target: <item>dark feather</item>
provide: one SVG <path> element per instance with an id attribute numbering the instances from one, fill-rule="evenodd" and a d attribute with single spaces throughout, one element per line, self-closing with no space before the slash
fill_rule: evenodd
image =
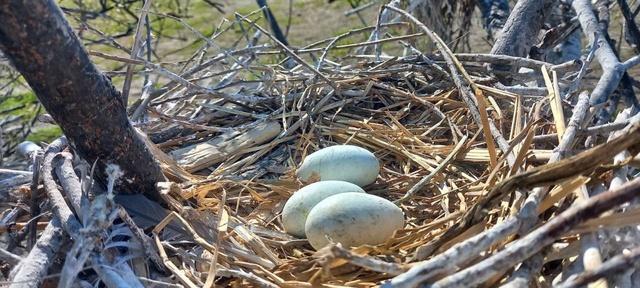
<path id="1" fill-rule="evenodd" d="M 160 204 L 154 201 L 150 200 L 142 194 L 137 194 L 133 195 L 117 195 L 114 197 L 114 201 L 122 206 L 132 218 L 138 227 L 144 230 L 155 226 L 168 216 L 169 211 L 165 210 Z M 180 222 L 173 220 L 163 229 L 162 240 L 166 241 L 191 238 L 189 234 Z"/>

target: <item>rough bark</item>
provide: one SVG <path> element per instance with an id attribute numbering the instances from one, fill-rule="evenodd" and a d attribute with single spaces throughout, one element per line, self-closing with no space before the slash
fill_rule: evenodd
<path id="1" fill-rule="evenodd" d="M 516 56 L 519 57 L 527 57 L 532 46 L 538 42 L 538 36 L 540 31 L 543 27 L 545 19 L 550 13 L 553 7 L 553 0 L 519 0 L 516 4 L 512 12 L 507 20 L 503 29 L 491 51 L 491 54 Z M 491 69 L 502 70 L 507 70 L 511 69 L 510 67 L 491 65 Z"/>
<path id="2" fill-rule="evenodd" d="M 583 0 L 577 0 L 572 2 L 572 6 L 576 12 L 581 26 L 588 41 L 589 45 L 599 45 L 599 48 L 595 51 L 595 55 L 602 68 L 603 71 L 599 81 L 593 89 L 590 100 L 591 105 L 600 105 L 606 102 L 617 87 L 626 69 L 617 58 L 613 49 L 606 40 L 604 31 L 600 29 L 598 20 L 593 12 L 593 8 L 591 1 Z"/>
<path id="3" fill-rule="evenodd" d="M 22 260 L 19 265 L 15 267 L 10 278 L 12 288 L 32 288 L 40 287 L 47 274 L 48 269 L 56 260 L 61 247 L 66 236 L 59 218 L 54 216 L 43 232 L 40 236 L 34 247 L 30 252 L 27 257 Z"/>
<path id="4" fill-rule="evenodd" d="M 479 0 L 477 2 L 482 14 L 483 23 L 486 28 L 490 39 L 494 39 L 498 36 L 500 31 L 504 26 L 507 19 L 510 13 L 509 0 Z"/>
<path id="5" fill-rule="evenodd" d="M 161 170 L 128 120 L 122 99 L 107 77 L 102 74 L 92 62 L 82 44 L 54 1 L 31 1 L 13 0 L 0 2 L 0 48 L 30 85 L 42 104 L 60 126 L 72 146 L 79 155 L 89 162 L 99 159 L 96 179 L 102 184 L 106 183 L 104 173 L 106 164 L 117 164 L 125 174 L 116 185 L 120 192 L 131 194 L 142 193 L 155 200 L 159 199 L 154 184 L 165 179 Z"/>

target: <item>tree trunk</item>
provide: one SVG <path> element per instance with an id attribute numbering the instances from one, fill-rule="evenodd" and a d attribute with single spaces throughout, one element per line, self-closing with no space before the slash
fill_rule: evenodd
<path id="1" fill-rule="evenodd" d="M 120 193 L 134 194 L 143 193 L 151 199 L 159 200 L 154 184 L 165 179 L 160 168 L 143 142 L 134 130 L 127 118 L 125 107 L 120 95 L 107 77 L 102 74 L 92 62 L 82 44 L 54 0 L 37 1 L 9 0 L 0 2 L 0 48 L 26 80 L 36 94 L 39 100 L 61 128 L 76 152 L 90 164 L 99 159 L 95 177 L 104 186 L 106 178 L 105 169 L 107 164 L 117 164 L 125 174 L 115 183 Z"/>

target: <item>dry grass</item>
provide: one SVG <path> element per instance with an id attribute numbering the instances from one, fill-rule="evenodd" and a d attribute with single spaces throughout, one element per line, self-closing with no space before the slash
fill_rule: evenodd
<path id="1" fill-rule="evenodd" d="M 500 60 L 489 57 L 477 62 L 474 55 L 459 55 L 460 68 L 469 73 L 468 83 L 474 85 L 483 121 L 476 124 L 442 60 L 443 56 L 417 55 L 403 58 L 383 57 L 379 63 L 363 56 L 335 59 L 330 56 L 335 49 L 354 49 L 363 45 L 337 46 L 329 39 L 306 49 L 294 51 L 296 67 L 291 69 L 247 63 L 233 67 L 212 65 L 198 74 L 214 71 L 219 75 L 238 72 L 226 89 L 204 94 L 177 86 L 150 103 L 151 116 L 164 115 L 145 127 L 151 138 L 175 127 L 187 127 L 179 141 L 173 138 L 157 144 L 186 169 L 173 177 L 179 184 L 169 185 L 170 195 L 180 201 L 189 201 L 189 208 L 173 207 L 197 231 L 210 230 L 197 243 L 180 246 L 172 259 L 183 266 L 173 272 L 197 285 L 213 272 L 206 259 L 195 257 L 205 252 L 217 256 L 219 269 L 249 273 L 221 279 L 219 284 L 294 287 L 325 285 L 352 286 L 372 286 L 412 267 L 419 249 L 437 243 L 436 254 L 514 215 L 526 196 L 510 189 L 489 207 L 483 220 L 468 227 L 456 237 L 441 243 L 436 241 L 466 216 L 495 185 L 520 172 L 539 167 L 550 160 L 555 141 L 534 143 L 534 137 L 558 132 L 556 123 L 564 123 L 561 104 L 546 97 L 513 94 L 496 87 L 484 71 L 483 64 Z M 304 184 L 295 179 L 293 171 L 305 156 L 324 147 L 342 144 L 358 145 L 373 151 L 380 161 L 382 169 L 376 182 L 366 187 L 365 191 L 397 202 L 405 213 L 406 226 L 385 243 L 374 247 L 366 246 L 346 250 L 334 246 L 316 252 L 303 240 L 294 239 L 283 231 L 279 215 L 286 200 Z M 556 184 L 537 210 L 540 215 L 556 216 L 563 201 L 572 201 L 576 188 L 587 181 L 580 168 L 570 170 L 569 178 L 544 174 Z M 512 164 L 499 149 L 487 149 L 488 121 L 493 123 L 515 157 Z M 561 76 L 576 72 L 579 66 L 554 72 L 555 77 L 548 78 L 547 88 L 555 95 Z M 311 52 L 329 55 L 320 66 L 308 57 Z M 601 226 L 600 222 L 585 222 L 580 231 Z M 254 57 L 279 53 L 268 49 L 257 53 Z M 221 214 L 228 222 L 223 231 L 219 228 Z M 384 42 L 393 45 L 401 39 L 386 38 Z M 613 216 L 607 224 L 620 223 L 620 218 Z M 179 166 L 169 162 L 167 166 L 175 173 Z M 200 80 L 194 75 L 191 82 L 197 84 L 211 79 Z M 524 66 L 539 67 L 541 63 L 527 62 Z M 594 167 L 608 162 L 607 158 L 601 158 Z M 511 237 L 501 242 L 500 247 L 515 239 Z M 566 244 L 580 240 L 564 237 Z M 432 65 L 423 56 L 438 60 Z M 545 64 L 544 76 L 553 65 Z M 527 186 L 532 188 L 544 183 L 534 182 Z M 551 281 L 556 274 L 543 275 Z M 238 54 L 236 61 L 247 60 Z M 195 62 L 185 67 L 200 67 Z M 241 86 L 241 95 L 235 94 Z"/>
<path id="2" fill-rule="evenodd" d="M 596 144 L 606 143 L 604 137 L 584 132 L 592 115 L 575 116 L 579 124 L 565 127 L 565 115 L 573 118 L 581 104 L 575 94 L 570 99 L 575 106 L 559 101 L 560 87 L 570 83 L 581 65 L 554 65 L 537 61 L 472 54 L 454 54 L 441 47 L 435 55 L 416 53 L 408 56 L 370 55 L 356 54 L 357 49 L 372 43 L 338 44 L 338 40 L 371 32 L 375 27 L 350 32 L 294 50 L 264 41 L 238 40 L 246 46 L 223 55 L 200 49 L 174 71 L 142 61 L 134 62 L 159 75 L 165 85 L 132 104 L 131 111 L 147 111 L 148 121 L 138 125 L 153 142 L 148 143 L 170 181 L 157 186 L 173 212 L 152 230 L 160 261 L 169 273 L 155 279 L 189 287 L 207 286 L 266 287 L 367 287 L 377 285 L 441 255 L 454 245 L 468 243 L 473 236 L 513 220 L 530 193 L 542 195 L 533 217 L 531 236 L 544 224 L 559 220 L 573 201 L 584 202 L 581 188 L 608 184 L 618 166 L 610 158 L 627 148 L 633 150 L 639 133 L 636 126 L 617 140 L 593 148 L 582 146 L 586 137 L 594 137 Z M 344 144 L 357 145 L 373 152 L 380 161 L 381 171 L 375 183 L 363 188 L 368 192 L 396 202 L 405 214 L 406 225 L 384 244 L 350 248 L 333 245 L 314 252 L 304 239 L 295 239 L 285 233 L 279 215 L 287 199 L 302 186 L 293 173 L 306 155 L 325 147 Z M 543 262 L 550 267 L 531 280 L 545 286 L 562 273 L 557 264 L 570 265 L 581 252 L 577 246 L 585 233 L 640 224 L 636 209 L 612 212 L 605 217 L 586 221 L 599 215 L 583 216 L 559 235 L 551 234 L 553 245 Z M 488 74 L 485 63 L 505 63 L 533 69 L 530 73 L 508 75 L 524 82 L 544 79 L 545 86 L 529 90 L 530 94 L 512 93 Z M 461 269 L 488 259 L 530 232 L 518 226 L 486 247 L 454 265 Z M 407 46 L 405 41 L 429 37 L 421 30 L 416 34 L 388 36 L 376 41 L 393 52 Z M 173 241 L 162 232 L 177 226 L 186 241 Z M 514 269 L 498 273 L 484 284 L 491 286 L 505 280 Z M 428 281 L 436 281 L 454 271 L 434 274 Z M 405 22 L 389 26 L 399 31 L 409 26 Z M 570 138 L 567 150 L 558 151 L 556 147 Z M 96 53 L 94 55 L 122 61 L 129 60 Z M 243 18 L 237 22 L 249 27 L 253 23 Z M 282 57 L 278 65 L 269 64 L 275 56 Z M 151 260 L 141 264 L 157 270 Z M 262 28 L 253 25 L 248 36 Z M 540 242 L 531 249 L 550 246 Z"/>

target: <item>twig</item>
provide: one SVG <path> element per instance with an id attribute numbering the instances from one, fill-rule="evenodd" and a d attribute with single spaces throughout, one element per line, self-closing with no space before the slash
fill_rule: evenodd
<path id="1" fill-rule="evenodd" d="M 623 122 L 609 123 L 601 125 L 588 127 L 577 131 L 577 136 L 586 136 L 607 134 L 624 128 L 630 124 L 629 120 Z M 551 133 L 543 135 L 538 135 L 534 136 L 534 142 L 547 142 L 552 140 L 557 139 L 557 133 Z"/>
<path id="2" fill-rule="evenodd" d="M 584 287 L 588 284 L 602 278 L 605 278 L 634 268 L 640 260 L 640 247 L 637 247 L 630 250 L 626 250 L 621 254 L 615 256 L 609 259 L 596 269 L 591 271 L 586 271 L 577 275 L 553 287 L 560 288 L 571 288 Z"/>
<path id="3" fill-rule="evenodd" d="M 217 269 L 218 262 L 218 258 L 220 251 L 223 236 L 227 233 L 229 217 L 227 211 L 225 210 L 226 198 L 226 191 L 223 190 L 218 208 L 219 217 L 218 218 L 217 229 L 218 236 L 216 237 L 215 250 L 213 254 L 209 268 L 209 274 L 203 286 L 205 288 L 209 288 L 213 286 L 215 280 Z"/>
<path id="4" fill-rule="evenodd" d="M 474 258 L 487 248 L 497 243 L 508 236 L 516 232 L 517 228 L 517 219 L 511 217 L 506 220 L 497 224 L 485 233 L 479 234 L 463 242 L 453 246 L 444 252 L 437 255 L 427 261 L 417 263 L 405 273 L 398 276 L 381 286 L 385 288 L 398 287 L 416 287 L 428 279 L 441 273 L 453 270 L 460 264 L 468 262 Z"/>
<path id="5" fill-rule="evenodd" d="M 604 37 L 605 32 L 600 29 L 592 8 L 591 1 L 585 0 L 575 0 L 571 5 L 576 12 L 583 31 L 590 45 L 600 47 L 595 51 L 595 55 L 602 68 L 603 72 L 591 95 L 590 102 L 593 105 L 600 105 L 606 102 L 608 98 L 616 88 L 622 77 L 622 75 L 625 71 L 609 44 Z"/>
<path id="6" fill-rule="evenodd" d="M 317 70 L 316 68 L 309 64 L 301 58 L 292 50 L 288 47 L 279 41 L 269 33 L 263 28 L 256 24 L 252 21 L 242 16 L 242 19 L 248 23 L 255 25 L 256 29 L 260 30 L 279 46 L 282 50 L 286 51 L 287 55 L 293 58 L 296 62 L 312 71 L 319 77 L 329 85 L 335 88 L 335 83 L 324 75 L 324 74 Z"/>
<path id="7" fill-rule="evenodd" d="M 370 36 L 368 41 L 375 41 L 380 39 L 381 29 L 381 24 L 388 22 L 389 17 L 391 12 L 385 9 L 386 6 L 397 8 L 401 5 L 401 1 L 397 0 L 392 0 L 389 4 L 383 5 L 380 9 L 380 13 L 379 11 L 376 24 L 376 28 Z M 376 59 L 376 63 L 380 61 L 380 56 L 382 53 L 380 44 L 375 44 L 374 46 Z M 366 51 L 366 45 L 364 49 Z"/>
<path id="8" fill-rule="evenodd" d="M 588 100 L 588 92 L 581 93 L 565 131 L 562 136 L 560 143 L 557 148 L 553 151 L 549 161 L 550 163 L 555 162 L 563 158 L 565 153 L 574 145 L 574 141 L 577 132 L 581 124 L 586 116 L 589 105 Z M 537 212 L 541 199 L 544 199 L 548 191 L 546 188 L 537 187 L 533 192 L 531 197 L 527 198 L 523 207 L 518 215 L 520 222 L 519 235 L 526 235 L 533 226 L 539 221 L 537 217 Z M 543 256 L 539 253 L 525 261 L 522 265 L 528 269 L 533 269 L 534 267 L 541 268 Z M 518 273 L 519 276 L 512 278 L 512 285 L 516 285 L 524 282 L 528 283 L 535 274 L 533 273 Z"/>
<path id="9" fill-rule="evenodd" d="M 16 266 L 23 260 L 23 258 L 8 251 L 0 247 L 0 259 L 10 265 L 15 267 Z"/>
<path id="10" fill-rule="evenodd" d="M 259 285 L 258 287 L 271 288 L 276 288 L 281 287 L 256 276 L 255 274 L 246 272 L 241 270 L 221 268 L 218 268 L 217 272 L 220 276 L 227 277 L 235 277 L 248 280 L 253 282 Z"/>
<path id="11" fill-rule="evenodd" d="M 573 92 L 577 91 L 578 88 L 582 79 L 586 74 L 587 70 L 591 63 L 594 58 L 596 52 L 598 48 L 599 47 L 597 43 L 594 43 L 594 44 L 590 49 L 585 61 L 584 62 L 581 69 L 580 70 L 569 89 L 565 92 L 565 97 L 564 95 L 563 99 L 568 99 L 568 98 Z"/>
<path id="12" fill-rule="evenodd" d="M 557 161 L 557 158 L 545 165 L 515 175 L 504 181 L 498 183 L 481 199 L 468 210 L 458 223 L 446 231 L 443 235 L 455 233 L 459 230 L 464 230 L 476 223 L 486 215 L 488 206 L 493 208 L 493 204 L 506 194 L 519 188 L 523 189 L 534 186 L 542 186 L 584 173 L 588 173 L 601 163 L 609 159 L 621 151 L 633 145 L 634 141 L 640 140 L 640 124 L 632 128 L 623 135 L 610 142 L 593 148 L 580 154 L 564 160 Z M 538 200 L 529 205 L 523 205 L 526 209 L 520 212 L 521 217 L 510 217 L 505 221 L 466 241 L 455 245 L 442 254 L 452 258 L 454 254 L 458 258 L 448 262 L 436 257 L 440 262 L 427 262 L 413 268 L 405 274 L 398 276 L 398 281 L 392 280 L 395 285 L 408 285 L 403 287 L 412 287 L 430 278 L 433 274 L 426 271 L 433 271 L 435 267 L 451 267 L 448 263 L 461 263 L 478 254 L 468 253 L 460 254 L 453 251 L 457 249 L 478 249 L 473 251 L 482 251 L 501 239 L 492 238 L 488 241 L 484 241 L 484 245 L 477 245 L 476 242 L 491 234 L 495 236 L 505 237 L 520 227 L 522 218 L 529 219 L 532 215 L 536 215 L 537 205 L 542 197 L 539 197 L 542 191 L 534 191 L 533 198 Z M 427 252 L 422 253 L 428 255 L 440 246 L 442 241 L 437 239 L 452 239 L 452 236 L 441 236 L 427 245 Z M 571 130 L 574 125 L 569 125 L 563 141 L 574 142 L 569 139 L 572 134 Z M 425 259 L 425 255 L 417 255 L 416 259 Z M 497 233 L 497 231 L 506 231 L 507 233 Z M 637 136 L 638 140 L 630 139 Z M 560 153 L 555 157 L 562 157 Z"/>
<path id="13" fill-rule="evenodd" d="M 629 182 L 618 189 L 608 191 L 571 207 L 564 212 L 553 218 L 537 229 L 481 262 L 453 275 L 438 281 L 427 287 L 436 288 L 469 287 L 474 286 L 487 280 L 498 272 L 503 270 L 530 257 L 582 222 L 597 217 L 602 213 L 617 206 L 640 197 L 640 178 Z"/>
<path id="14" fill-rule="evenodd" d="M 0 181 L 0 202 L 11 202 L 15 199 L 19 199 L 25 196 L 17 195 L 12 192 L 16 190 L 20 187 L 31 183 L 32 173 L 25 171 L 18 171 L 24 173 L 16 173 L 12 176 L 3 177 Z"/>
<path id="15" fill-rule="evenodd" d="M 67 13 L 65 14 L 68 15 L 78 22 L 79 24 L 90 31 L 91 31 L 98 35 L 103 39 L 108 41 L 110 43 L 115 47 L 123 51 L 128 54 L 131 54 L 131 50 L 118 43 L 114 38 L 109 36 L 91 25 L 85 21 L 83 21 L 73 14 Z"/>
<path id="16" fill-rule="evenodd" d="M 60 148 L 65 147 L 64 142 L 66 142 L 66 138 L 59 138 L 59 139 L 50 144 L 46 151 L 43 166 L 43 178 L 45 189 L 47 193 L 49 201 L 52 203 L 52 211 L 61 221 L 61 225 L 66 232 L 75 239 L 79 236 L 79 232 L 82 226 L 75 216 L 68 207 L 62 194 L 58 188 L 54 178 L 53 162 L 57 152 L 61 150 Z"/>
<path id="17" fill-rule="evenodd" d="M 31 194 L 30 209 L 30 213 L 31 219 L 35 219 L 40 213 L 40 207 L 38 201 L 38 189 L 40 177 L 40 169 L 43 159 L 43 151 L 44 150 L 40 149 L 31 154 L 33 173 L 32 182 L 30 188 Z M 27 227 L 29 230 L 28 243 L 28 247 L 30 251 L 36 243 L 37 232 L 36 225 L 36 221 L 31 221 Z"/>
<path id="18" fill-rule="evenodd" d="M 406 267 L 395 263 L 391 263 L 370 257 L 356 254 L 349 250 L 340 247 L 332 243 L 317 251 L 314 256 L 322 266 L 330 266 L 333 261 L 337 259 L 343 259 L 356 266 L 383 273 L 386 273 L 390 275 L 397 275 L 406 271 Z"/>
<path id="19" fill-rule="evenodd" d="M 522 263 L 514 273 L 506 280 L 504 284 L 499 287 L 504 288 L 511 288 L 528 287 L 530 282 L 531 282 L 531 278 L 536 277 L 541 268 L 544 263 L 544 253 L 538 253 L 530 258 L 528 261 Z"/>
<path id="20" fill-rule="evenodd" d="M 383 0 L 375 0 L 370 2 L 369 2 L 354 8 L 345 12 L 344 13 L 345 16 L 349 16 L 353 14 L 361 12 L 374 6 L 378 3 L 382 1 Z"/>
<path id="21" fill-rule="evenodd" d="M 138 51 L 142 43 L 141 39 L 143 34 L 143 27 L 150 7 L 154 0 L 145 0 L 137 25 L 134 39 L 133 46 L 131 50 L 131 59 L 136 59 Z M 122 93 L 123 102 L 128 106 L 128 100 L 130 88 L 133 77 L 133 65 L 127 65 L 127 73 L 124 82 L 123 86 Z M 147 39 L 146 41 L 151 41 L 151 39 Z"/>
<path id="22" fill-rule="evenodd" d="M 66 236 L 59 218 L 55 215 L 50 221 L 48 225 L 37 241 L 36 244 L 27 257 L 22 260 L 19 265 L 14 268 L 11 273 L 13 277 L 10 277 L 12 283 L 10 287 L 13 288 L 34 287 L 32 288 L 40 287 L 40 285 L 47 275 L 48 268 L 55 262 L 63 241 Z"/>
<path id="23" fill-rule="evenodd" d="M 579 234 L 581 244 L 582 260 L 583 266 L 585 271 L 592 271 L 598 269 L 602 265 L 603 257 L 599 246 L 597 233 L 593 232 L 588 232 Z M 589 198 L 589 190 L 584 184 L 580 186 L 580 191 L 575 194 L 577 194 L 577 198 L 576 202 L 579 203 L 584 201 Z M 595 287 L 607 288 L 608 286 L 604 279 L 599 279 L 597 286 L 588 286 L 596 288 Z"/>
<path id="24" fill-rule="evenodd" d="M 640 64 L 640 55 L 636 55 L 628 59 L 624 62 L 621 64 L 624 66 L 625 70 L 627 70 L 634 67 L 639 64 Z"/>
<path id="25" fill-rule="evenodd" d="M 81 219 L 90 212 L 88 211 L 83 211 L 83 202 L 88 205 L 88 199 L 83 199 L 82 190 L 80 181 L 73 168 L 72 160 L 73 156 L 69 153 L 65 152 L 61 152 L 58 157 L 58 162 L 54 168 L 58 179 L 73 209 L 80 219 Z"/>
<path id="26" fill-rule="evenodd" d="M 539 71 L 541 66 L 544 66 L 551 71 L 555 71 L 560 74 L 569 72 L 573 72 L 579 69 L 582 65 L 582 61 L 578 60 L 573 60 L 563 63 L 555 65 L 554 64 L 538 60 L 522 57 L 503 55 L 476 53 L 455 53 L 454 55 L 456 59 L 462 62 L 474 62 L 498 65 L 509 65 L 515 68 L 530 68 Z M 440 54 L 429 55 L 430 58 L 437 61 L 441 61 L 445 60 L 444 55 Z"/>
<path id="27" fill-rule="evenodd" d="M 441 172 L 450 162 L 458 153 L 462 147 L 466 144 L 467 137 L 466 135 L 461 138 L 458 143 L 455 147 L 443 161 L 434 169 L 429 174 L 424 177 L 418 182 L 410 189 L 406 193 L 404 196 L 393 202 L 399 206 L 404 202 L 416 196 L 416 193 L 425 185 L 437 174 Z"/>

